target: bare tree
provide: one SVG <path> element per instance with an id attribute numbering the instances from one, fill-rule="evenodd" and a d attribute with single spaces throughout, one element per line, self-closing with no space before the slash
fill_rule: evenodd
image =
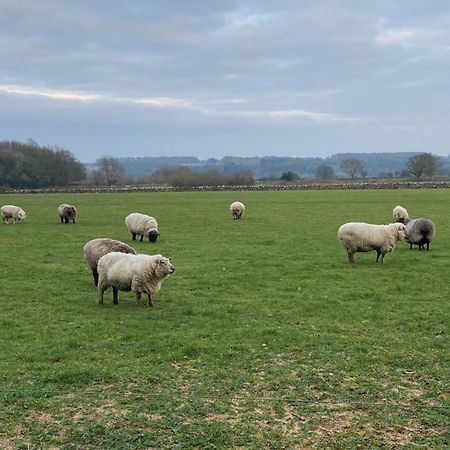
<path id="1" fill-rule="evenodd" d="M 435 156 L 430 153 L 423 153 L 409 158 L 407 163 L 407 167 L 410 174 L 414 177 L 418 179 L 425 177 L 429 177 L 433 176 L 437 172 L 441 165 L 439 157 Z"/>
<path id="2" fill-rule="evenodd" d="M 105 155 L 97 160 L 98 171 L 101 175 L 105 183 L 110 186 L 111 185 L 117 184 L 124 178 L 125 172 L 124 168 L 120 163 L 118 159 L 113 157 L 109 155 Z"/>
<path id="3" fill-rule="evenodd" d="M 344 173 L 353 179 L 359 177 L 357 176 L 364 177 L 368 174 L 367 173 L 362 163 L 359 159 L 353 158 L 346 158 L 341 161 L 340 167 Z"/>

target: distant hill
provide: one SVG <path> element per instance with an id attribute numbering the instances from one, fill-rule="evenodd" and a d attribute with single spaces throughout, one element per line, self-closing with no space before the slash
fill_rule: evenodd
<path id="1" fill-rule="evenodd" d="M 321 164 L 325 164 L 333 168 L 336 177 L 344 176 L 340 168 L 342 160 L 348 158 L 360 159 L 369 177 L 387 177 L 400 176 L 407 166 L 407 162 L 410 157 L 424 152 L 380 152 L 378 153 L 339 153 L 325 158 L 315 157 L 245 157 L 227 156 L 220 159 L 213 158 L 202 160 L 195 157 L 133 157 L 119 158 L 120 162 L 124 168 L 127 175 L 137 180 L 141 178 L 152 174 L 161 167 L 187 166 L 198 172 L 205 172 L 213 169 L 225 174 L 232 174 L 249 170 L 256 179 L 267 178 L 278 178 L 285 172 L 293 172 L 305 179 L 314 178 L 316 167 Z M 444 168 L 448 173 L 450 166 L 450 156 L 442 157 Z"/>

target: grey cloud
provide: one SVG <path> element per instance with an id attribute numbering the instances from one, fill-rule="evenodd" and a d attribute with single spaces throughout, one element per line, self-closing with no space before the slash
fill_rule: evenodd
<path id="1" fill-rule="evenodd" d="M 94 142 L 113 143 L 119 129 L 134 144 L 148 150 L 147 141 L 156 146 L 158 137 L 165 142 L 158 147 L 166 151 L 215 152 L 218 147 L 215 141 L 229 133 L 234 138 L 224 139 L 221 151 L 231 153 L 237 147 L 247 147 L 252 154 L 274 151 L 279 138 L 279 152 L 320 152 L 329 154 L 340 150 L 382 148 L 397 150 L 429 139 L 428 151 L 444 151 L 448 132 L 439 128 L 450 104 L 447 83 L 450 29 L 450 12 L 446 1 L 433 1 L 433 9 L 420 0 L 394 2 L 390 1 L 276 0 L 212 2 L 208 0 L 170 3 L 135 1 L 131 2 L 81 1 L 24 0 L 19 2 L 0 0 L 0 86 L 17 86 L 28 93 L 0 92 L 2 117 L 10 111 L 9 126 L 0 125 L 4 138 L 15 138 L 13 130 L 28 127 L 48 142 L 55 143 L 55 137 L 62 138 L 61 144 L 76 142 L 80 152 L 89 144 L 89 134 Z M 89 130 L 83 140 L 76 138 L 74 130 L 83 135 L 83 127 Z M 167 103 L 156 105 L 155 99 L 165 98 Z M 33 126 L 33 111 L 41 128 Z M 56 132 L 52 122 L 67 133 Z"/>

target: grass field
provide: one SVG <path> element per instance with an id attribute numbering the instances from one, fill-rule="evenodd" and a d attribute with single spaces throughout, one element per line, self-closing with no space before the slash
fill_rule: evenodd
<path id="1" fill-rule="evenodd" d="M 450 190 L 375 190 L 367 191 L 330 191 L 0 195 L 0 204 L 19 204 L 28 213 L 25 223 L 0 226 L 0 355 L 0 449 L 44 449 L 259 448 L 389 449 L 402 448 L 444 449 L 450 447 L 450 315 L 449 310 Z M 104 305 L 97 305 L 97 292 L 83 257 L 83 244 L 96 237 L 114 237 L 130 244 L 140 253 L 161 253 L 172 258 L 177 272 L 164 281 L 161 292 L 154 296 L 155 307 L 135 306 L 133 293 L 119 293 L 119 305 L 112 305 L 112 292 L 107 290 Z M 425 216 L 436 222 L 437 236 L 427 253 L 402 242 L 385 259 L 385 265 L 375 263 L 376 252 L 357 254 L 357 265 L 350 266 L 337 237 L 337 228 L 346 221 L 391 222 L 392 208 L 399 203 L 407 207 L 412 217 Z M 135 210 L 157 217 L 161 235 L 156 244 L 134 242 L 125 230 L 124 217 Z M 61 225 L 55 208 L 62 202 L 76 204 L 80 213 L 76 224 Z M 246 203 L 247 210 L 243 220 L 233 222 L 227 207 L 235 199 Z"/>

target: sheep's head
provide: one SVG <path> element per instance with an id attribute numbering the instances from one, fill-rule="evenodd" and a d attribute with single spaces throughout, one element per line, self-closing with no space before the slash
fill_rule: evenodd
<path id="1" fill-rule="evenodd" d="M 26 215 L 24 211 L 19 211 L 18 215 L 18 219 L 21 220 L 22 220 L 26 219 Z"/>
<path id="2" fill-rule="evenodd" d="M 76 212 L 74 207 L 68 207 L 66 210 L 67 215 L 70 217 L 71 217 L 75 216 Z"/>
<path id="3" fill-rule="evenodd" d="M 151 229 L 149 233 L 149 241 L 152 242 L 156 242 L 157 239 L 159 235 L 158 231 L 154 229 Z"/>
<path id="4" fill-rule="evenodd" d="M 159 278 L 163 278 L 168 275 L 174 272 L 175 268 L 172 263 L 170 259 L 162 256 L 163 255 L 156 255 L 155 268 L 156 273 L 159 275 Z"/>
<path id="5" fill-rule="evenodd" d="M 404 240 L 408 238 L 408 234 L 406 226 L 402 223 L 396 223 L 395 225 L 397 232 L 397 239 L 400 240 Z"/>

